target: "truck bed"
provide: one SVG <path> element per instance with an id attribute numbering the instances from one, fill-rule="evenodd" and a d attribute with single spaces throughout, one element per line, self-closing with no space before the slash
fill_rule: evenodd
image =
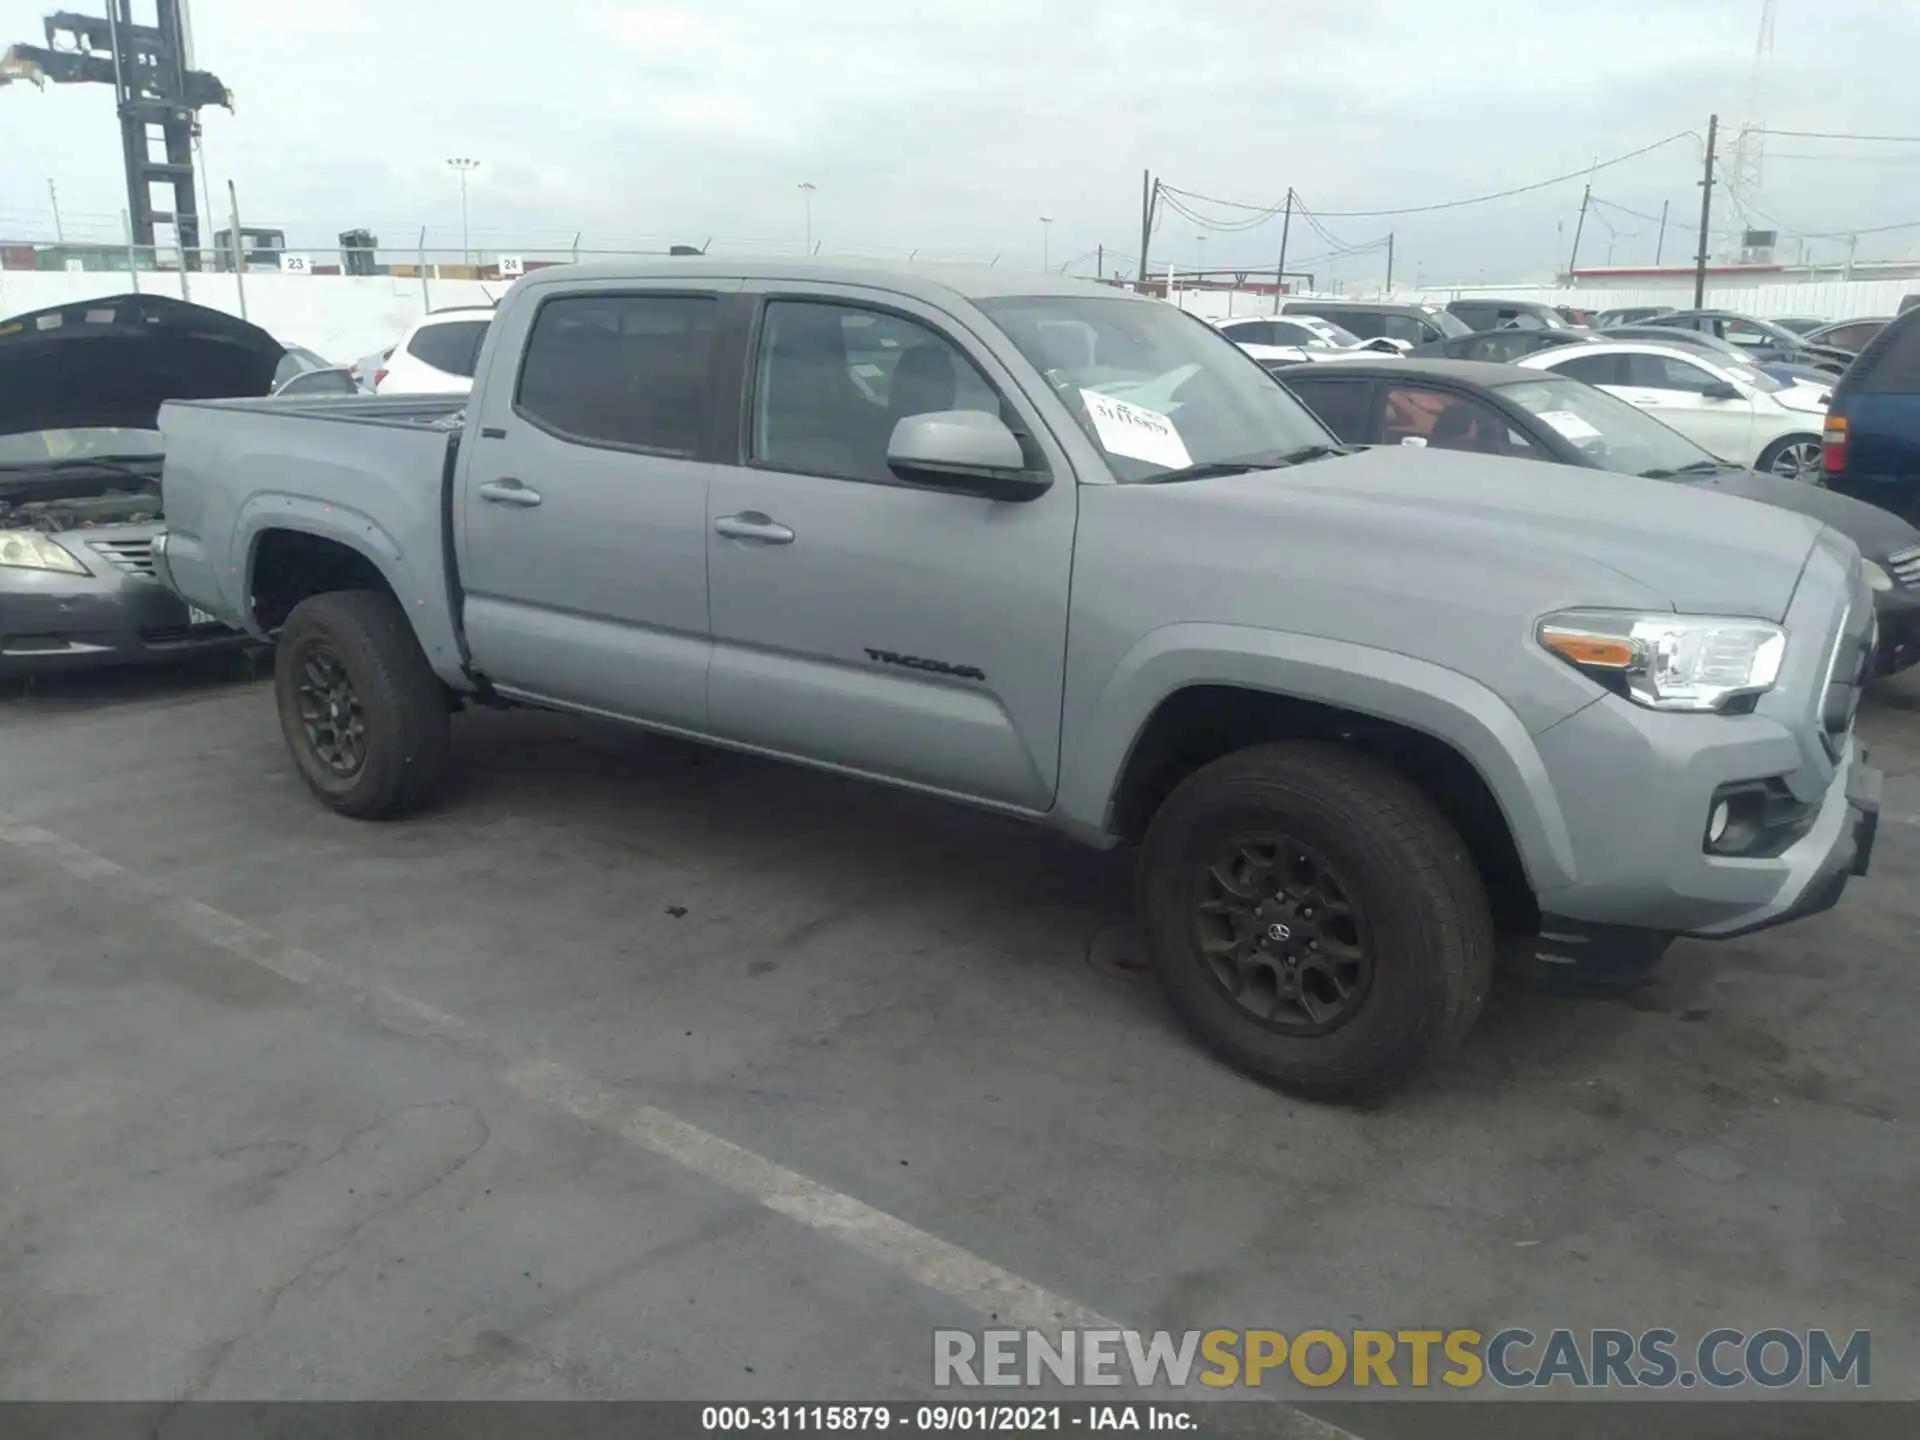
<path id="1" fill-rule="evenodd" d="M 247 583 L 256 549 L 282 530 L 335 542 L 375 566 L 415 622 L 430 662 L 450 683 L 461 683 L 463 664 L 455 626 L 447 545 L 447 493 L 467 403 L 465 396 L 328 396 L 169 402 L 158 419 L 166 444 L 161 493 L 166 529 L 165 571 L 173 588 L 191 604 L 236 628 L 264 635 Z"/>
<path id="2" fill-rule="evenodd" d="M 241 410 L 274 415 L 400 427 L 425 427 L 440 430 L 459 430 L 467 403 L 466 396 L 377 395 L 278 397 L 263 397 L 170 402 L 170 408 L 186 409 Z"/>

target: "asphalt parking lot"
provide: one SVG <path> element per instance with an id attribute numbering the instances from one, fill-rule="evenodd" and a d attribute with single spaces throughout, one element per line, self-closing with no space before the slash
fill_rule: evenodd
<path id="1" fill-rule="evenodd" d="M 487 712 L 457 721 L 455 778 L 431 814 L 387 827 L 336 819 L 310 799 L 283 753 L 266 686 L 212 671 L 75 677 L 0 694 L 0 1388 L 7 1398 L 913 1397 L 929 1394 L 932 1328 L 1098 1315 L 1149 1328 L 1411 1326 L 1872 1328 L 1874 1392 L 1918 1399 L 1920 995 L 1920 678 L 1883 688 L 1861 725 L 1890 782 L 1873 872 L 1830 915 L 1734 943 L 1676 946 L 1658 983 L 1621 1002 L 1502 991 L 1460 1057 L 1413 1092 L 1363 1113 L 1295 1103 L 1225 1070 L 1177 1028 L 1131 959 L 1127 856 L 1094 854 L 998 819 L 828 777 L 550 715 Z"/>

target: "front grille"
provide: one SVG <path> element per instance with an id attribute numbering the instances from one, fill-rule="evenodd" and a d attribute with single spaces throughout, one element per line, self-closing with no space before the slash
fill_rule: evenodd
<path id="1" fill-rule="evenodd" d="M 92 549 L 124 573 L 149 579 L 156 579 L 151 537 L 122 539 L 96 539 L 88 542 Z"/>
<path id="2" fill-rule="evenodd" d="M 1902 585 L 1920 589 L 1920 546 L 1914 546 L 1891 554 L 1888 558 L 1888 569 Z"/>

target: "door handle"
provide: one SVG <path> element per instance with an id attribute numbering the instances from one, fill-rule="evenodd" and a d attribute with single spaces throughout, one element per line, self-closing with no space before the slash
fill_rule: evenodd
<path id="1" fill-rule="evenodd" d="M 790 528 L 776 522 L 762 512 L 748 511 L 717 518 L 714 523 L 715 532 L 728 538 L 756 542 L 769 545 L 783 545 L 792 543 L 796 533 Z"/>
<path id="2" fill-rule="evenodd" d="M 515 478 L 508 477 L 483 483 L 477 489 L 482 499 L 490 502 L 520 507 L 531 507 L 540 505 L 542 496 Z"/>

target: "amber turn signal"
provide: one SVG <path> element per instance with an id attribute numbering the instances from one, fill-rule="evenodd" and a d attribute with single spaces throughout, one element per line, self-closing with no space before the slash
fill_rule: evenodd
<path id="1" fill-rule="evenodd" d="M 1577 665 L 1619 670 L 1634 669 L 1640 660 L 1639 648 L 1634 641 L 1615 636 L 1544 626 L 1539 633 L 1541 645 Z"/>

